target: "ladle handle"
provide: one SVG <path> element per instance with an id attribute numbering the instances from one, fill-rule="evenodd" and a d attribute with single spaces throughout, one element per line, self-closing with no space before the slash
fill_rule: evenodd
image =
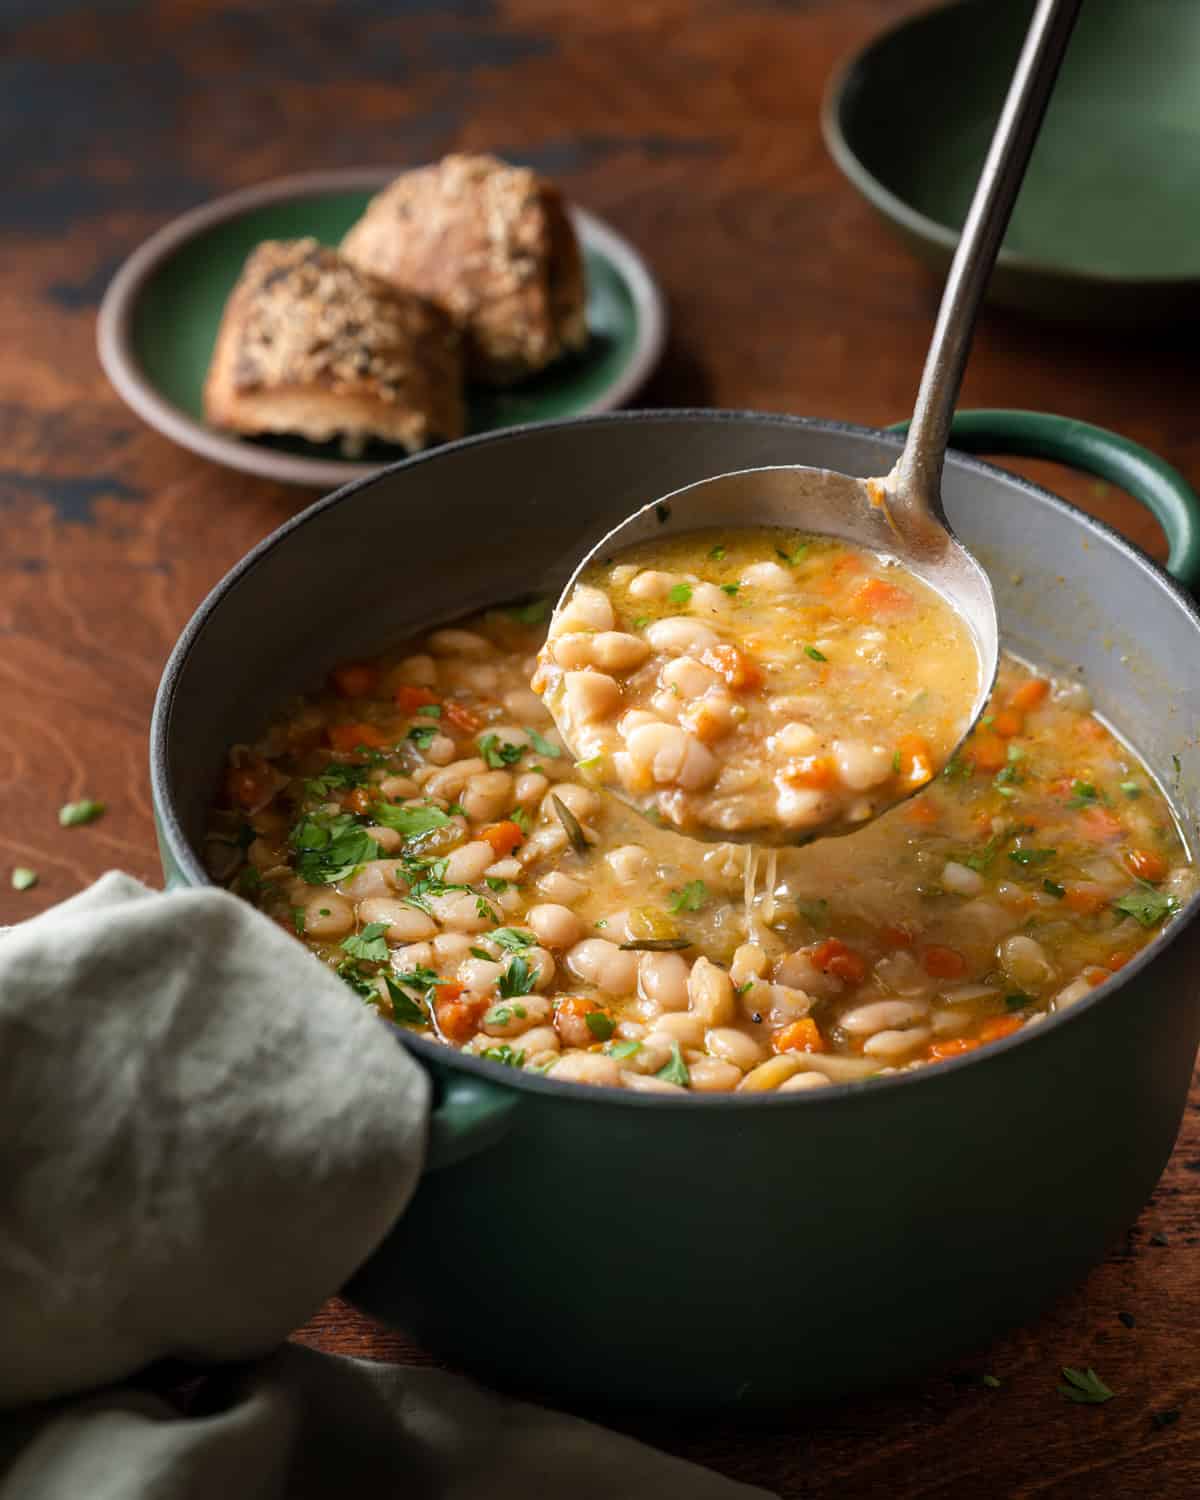
<path id="1" fill-rule="evenodd" d="M 941 520 L 940 483 L 949 432 L 978 313 L 1082 0 L 1039 0 L 1004 103 L 949 272 L 922 377 L 905 447 L 890 477 L 890 510 L 897 525 L 918 542 L 922 521 Z"/>

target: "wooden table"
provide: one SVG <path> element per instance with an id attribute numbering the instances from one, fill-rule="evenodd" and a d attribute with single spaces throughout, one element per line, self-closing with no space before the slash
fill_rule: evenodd
<path id="1" fill-rule="evenodd" d="M 671 349 L 645 394 L 646 404 L 757 407 L 881 424 L 906 414 L 938 292 L 832 169 L 817 131 L 820 92 L 836 60 L 913 5 L 885 0 L 645 0 L 637 6 L 543 0 L 273 4 L 44 0 L 0 37 L 0 108 L 11 175 L 0 201 L 0 516 L 0 861 L 0 920 L 15 920 L 65 897 L 114 864 L 152 882 L 158 877 L 146 775 L 146 729 L 157 678 L 173 639 L 203 594 L 250 546 L 313 497 L 225 472 L 170 445 L 124 410 L 100 373 L 94 351 L 95 304 L 119 260 L 169 216 L 216 193 L 308 167 L 418 162 L 453 149 L 492 148 L 541 166 L 639 243 L 657 268 L 672 305 Z M 647 1439 L 790 1497 L 1185 1497 L 1200 1487 L 1199 1289 L 1200 1094 L 1195 1095 L 1170 1169 L 1140 1221 L 1087 1284 L 1039 1322 L 906 1389 L 803 1412 L 762 1432 L 642 1425 Z M 1194 345 L 1062 331 L 994 315 L 979 330 L 963 404 L 1044 408 L 1112 426 L 1158 450 L 1200 482 Z M 298 1336 L 325 1349 L 416 1361 L 420 1351 L 333 1301 Z M 1022 465 L 1162 556 L 1157 526 L 1127 498 L 1096 483 Z M 1060 1365 L 1093 1365 L 1119 1396 L 1104 1407 L 1075 1407 L 1054 1393 Z M 86 829 L 60 830 L 56 808 L 84 794 L 107 800 L 107 817 Z M 7 866 L 35 866 L 41 883 L 23 896 L 8 889 Z"/>

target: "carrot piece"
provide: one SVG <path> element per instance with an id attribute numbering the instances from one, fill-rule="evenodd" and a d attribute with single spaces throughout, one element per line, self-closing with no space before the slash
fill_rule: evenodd
<path id="1" fill-rule="evenodd" d="M 246 767 L 231 767 L 226 774 L 225 783 L 226 794 L 230 803 L 247 808 L 252 808 L 262 802 L 268 793 L 270 784 L 265 774 Z"/>
<path id="2" fill-rule="evenodd" d="M 351 698 L 371 696 L 378 684 L 380 674 L 377 668 L 369 664 L 361 662 L 348 662 L 335 667 L 330 674 L 330 680 L 336 692 L 342 697 Z"/>
<path id="3" fill-rule="evenodd" d="M 1020 1029 L 1023 1024 L 1022 1018 L 1015 1016 L 1000 1016 L 987 1021 L 982 1027 L 979 1034 L 979 1040 L 984 1043 L 996 1041 L 1013 1034 Z"/>
<path id="4" fill-rule="evenodd" d="M 926 798 L 918 798 L 906 804 L 905 813 L 907 820 L 920 827 L 930 827 L 940 822 L 940 814 L 932 801 Z"/>
<path id="5" fill-rule="evenodd" d="M 893 948 L 907 948 L 912 946 L 914 942 L 914 936 L 908 928 L 902 925 L 885 925 L 880 931 L 881 941 L 887 946 Z"/>
<path id="6" fill-rule="evenodd" d="M 907 734 L 900 737 L 897 748 L 900 759 L 899 777 L 903 783 L 910 786 L 919 786 L 925 784 L 932 779 L 934 772 L 932 756 L 927 743 L 920 735 Z"/>
<path id="7" fill-rule="evenodd" d="M 838 939 L 827 939 L 816 945 L 809 954 L 813 964 L 824 972 L 853 983 L 861 983 L 866 974 L 866 963 L 859 954 Z"/>
<path id="8" fill-rule="evenodd" d="M 487 999 L 464 1001 L 458 998 L 463 992 L 464 987 L 456 982 L 448 982 L 438 986 L 438 996 L 435 1006 L 435 1014 L 439 1030 L 446 1039 L 460 1045 L 470 1039 L 478 1029 L 478 1023 L 488 1005 Z"/>
<path id="9" fill-rule="evenodd" d="M 1068 909 L 1078 914 L 1089 915 L 1096 913 L 1108 903 L 1109 897 L 1108 892 L 1102 887 L 1094 885 L 1074 885 L 1067 887 L 1064 903 Z"/>
<path id="10" fill-rule="evenodd" d="M 392 742 L 392 738 L 375 725 L 359 722 L 346 724 L 336 724 L 327 727 L 326 734 L 330 744 L 334 749 L 345 752 L 352 752 L 360 746 L 380 748 Z"/>
<path id="11" fill-rule="evenodd" d="M 419 708 L 437 704 L 440 700 L 431 690 L 425 687 L 408 684 L 400 684 L 395 691 L 395 702 L 402 712 L 409 715 L 414 714 Z"/>
<path id="12" fill-rule="evenodd" d="M 793 1051 L 812 1053 L 824 1052 L 826 1048 L 824 1040 L 815 1021 L 808 1017 L 804 1017 L 789 1024 L 774 1033 L 772 1039 L 773 1050 L 778 1053 Z"/>
<path id="13" fill-rule="evenodd" d="M 848 610 L 859 617 L 877 619 L 898 619 L 910 614 L 915 610 L 915 600 L 909 591 L 878 577 L 867 579 L 855 589 L 848 602 Z"/>
<path id="14" fill-rule="evenodd" d="M 1133 955 L 1125 950 L 1115 950 L 1107 959 L 1107 966 L 1112 973 L 1118 971 L 1131 961 Z"/>
<path id="15" fill-rule="evenodd" d="M 1121 820 L 1104 807 L 1094 804 L 1087 807 L 1078 815 L 1078 830 L 1089 840 L 1096 843 L 1103 843 L 1122 836 L 1125 830 Z"/>
<path id="16" fill-rule="evenodd" d="M 832 760 L 825 756 L 801 756 L 788 761 L 785 768 L 780 774 L 789 784 L 804 787 L 823 789 L 831 787 L 836 779 Z"/>
<path id="17" fill-rule="evenodd" d="M 343 800 L 344 808 L 357 814 L 365 816 L 370 811 L 371 799 L 366 787 L 358 787 L 349 792 Z"/>
<path id="18" fill-rule="evenodd" d="M 1003 738 L 1011 738 L 1021 734 L 1024 726 L 1023 718 L 1019 713 L 1006 709 L 999 712 L 992 716 L 991 729 L 997 735 Z"/>
<path id="19" fill-rule="evenodd" d="M 987 733 L 980 733 L 973 740 L 970 751 L 976 768 L 986 772 L 997 772 L 1008 763 L 1007 747 L 998 735 Z"/>
<path id="20" fill-rule="evenodd" d="M 703 651 L 701 661 L 725 680 L 727 685 L 736 692 L 754 692 L 761 688 L 765 679 L 763 669 L 752 657 L 735 646 L 727 644 L 720 644 Z"/>
<path id="21" fill-rule="evenodd" d="M 1047 679 L 1035 677 L 1026 680 L 1017 685 L 1008 696 L 1007 707 L 1024 713 L 1037 708 L 1049 694 L 1051 684 Z"/>
<path id="22" fill-rule="evenodd" d="M 448 701 L 444 704 L 443 716 L 445 720 L 463 733 L 470 734 L 476 733 L 481 726 L 482 722 L 480 718 L 464 706 L 454 701 Z"/>
<path id="23" fill-rule="evenodd" d="M 930 976 L 941 979 L 955 979 L 961 977 L 966 971 L 967 966 L 965 958 L 958 950 L 942 945 L 929 945 L 923 956 L 923 964 L 926 971 Z"/>
<path id="24" fill-rule="evenodd" d="M 930 1061 L 944 1060 L 966 1054 L 980 1047 L 983 1043 L 979 1041 L 960 1039 L 952 1039 L 931 1045 L 928 1050 L 927 1056 Z"/>
<path id="25" fill-rule="evenodd" d="M 498 860 L 505 857 L 524 841 L 525 835 L 517 823 L 509 819 L 484 826 L 479 832 L 479 837 L 489 843 Z"/>
<path id="26" fill-rule="evenodd" d="M 1159 883 L 1167 873 L 1167 862 L 1158 852 L 1142 849 L 1132 849 L 1126 855 L 1125 862 L 1130 871 L 1138 878 L 1153 883 Z"/>

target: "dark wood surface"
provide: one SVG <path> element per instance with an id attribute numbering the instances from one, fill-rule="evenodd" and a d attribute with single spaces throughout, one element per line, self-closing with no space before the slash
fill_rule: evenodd
<path id="1" fill-rule="evenodd" d="M 0 13 L 0 114 L 8 172 L 0 212 L 0 920 L 17 920 L 69 895 L 111 865 L 153 882 L 158 877 L 145 766 L 147 721 L 160 668 L 177 633 L 204 593 L 252 544 L 313 497 L 218 469 L 149 432 L 115 399 L 93 353 L 96 302 L 119 260 L 168 217 L 221 191 L 307 168 L 420 161 L 454 149 L 491 148 L 541 166 L 640 245 L 658 270 L 672 306 L 671 349 L 643 397 L 647 404 L 753 406 L 882 424 L 906 414 L 938 291 L 832 169 L 816 128 L 821 91 L 836 61 L 913 5 L 892 0 L 647 0 L 644 4 L 397 0 L 137 4 L 127 0 L 11 0 Z M 1199 1261 L 1200 1093 L 1195 1094 L 1173 1161 L 1143 1218 L 1086 1284 L 1040 1321 L 905 1389 L 805 1411 L 754 1433 L 642 1423 L 648 1440 L 789 1496 L 1192 1496 L 1200 1487 Z M 983 321 L 962 402 L 1042 408 L 1109 425 L 1156 449 L 1200 482 L 1195 342 L 1058 331 L 997 314 Z M 297 1336 L 324 1349 L 415 1361 L 421 1351 L 334 1300 Z M 1157 526 L 1126 497 L 1095 482 L 1022 465 L 1161 556 Z M 1104 1407 L 1073 1406 L 1054 1393 L 1060 1365 L 1093 1365 L 1118 1395 Z M 57 806 L 82 794 L 107 800 L 108 816 L 88 828 L 60 830 Z M 42 881 L 23 896 L 9 890 L 8 866 L 33 865 Z"/>

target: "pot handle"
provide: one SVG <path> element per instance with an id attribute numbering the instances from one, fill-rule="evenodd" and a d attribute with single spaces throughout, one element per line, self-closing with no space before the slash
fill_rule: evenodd
<path id="1" fill-rule="evenodd" d="M 1025 410 L 985 409 L 956 412 L 950 435 L 950 446 L 969 453 L 1006 454 L 1054 460 L 1119 485 L 1148 508 L 1159 521 L 1170 545 L 1166 570 L 1193 592 L 1200 586 L 1200 500 L 1182 475 L 1162 459 L 1136 443 L 1100 427 L 1070 418 Z M 894 424 L 889 431 L 904 432 L 908 422 Z"/>
<path id="2" fill-rule="evenodd" d="M 435 1083 L 440 1095 L 429 1119 L 425 1171 L 435 1171 L 453 1165 L 495 1144 L 506 1134 L 510 1124 L 510 1117 L 518 1102 L 518 1094 L 513 1090 L 496 1086 L 474 1076 L 454 1073 L 440 1076 Z"/>

